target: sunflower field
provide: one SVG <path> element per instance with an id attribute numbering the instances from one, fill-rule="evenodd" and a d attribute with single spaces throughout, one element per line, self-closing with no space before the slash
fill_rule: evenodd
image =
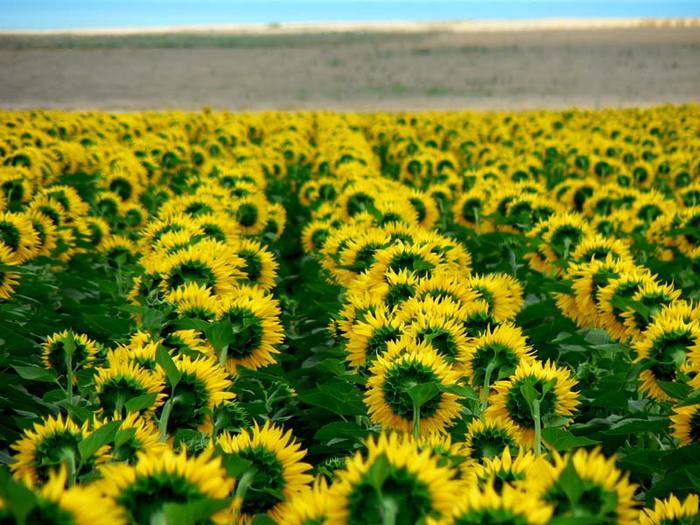
<path id="1" fill-rule="evenodd" d="M 700 515 L 700 105 L 621 110 L 496 113 L 292 113 L 152 112 L 140 114 L 0 111 L 0 524 L 111 525 L 271 524 L 310 525 L 510 524 L 514 525 L 699 524 Z"/>

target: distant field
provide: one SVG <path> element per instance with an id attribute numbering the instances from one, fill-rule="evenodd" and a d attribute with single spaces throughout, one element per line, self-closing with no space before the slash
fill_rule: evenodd
<path id="1" fill-rule="evenodd" d="M 643 105 L 700 101 L 700 27 L 641 27 L 621 29 L 601 29 L 459 32 L 440 31 L 406 32 L 322 32 L 291 34 L 176 33 L 113 35 L 0 35 L 0 106 L 10 108 L 32 107 L 117 109 L 176 108 L 195 109 L 206 105 L 217 108 L 250 109 L 330 108 L 335 109 L 518 108 L 584 106 L 590 107 Z"/>

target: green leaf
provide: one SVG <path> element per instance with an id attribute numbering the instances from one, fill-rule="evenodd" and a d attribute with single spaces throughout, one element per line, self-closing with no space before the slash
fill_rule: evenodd
<path id="1" fill-rule="evenodd" d="M 167 377 L 170 386 L 173 390 L 177 385 L 181 378 L 181 373 L 176 366 L 166 348 L 160 345 L 156 353 L 156 361 L 163 369 Z"/>
<path id="2" fill-rule="evenodd" d="M 582 447 L 594 445 L 600 443 L 598 441 L 583 437 L 576 436 L 567 431 L 560 428 L 544 428 L 542 431 L 542 436 L 547 445 L 559 451 L 568 451 L 578 447 Z"/>
<path id="3" fill-rule="evenodd" d="M 411 387 L 407 391 L 414 404 L 419 408 L 439 394 L 440 392 L 438 385 L 431 381 L 430 383 L 418 384 Z"/>
<path id="4" fill-rule="evenodd" d="M 253 466 L 253 462 L 245 459 L 237 454 L 221 453 L 222 463 L 229 476 L 233 478 L 237 478 Z"/>
<path id="5" fill-rule="evenodd" d="M 93 432 L 86 438 L 81 441 L 78 445 L 78 449 L 82 463 L 92 456 L 103 446 L 113 441 L 118 430 L 121 424 L 121 421 L 112 421 L 102 426 Z"/>
<path id="6" fill-rule="evenodd" d="M 277 522 L 268 516 L 264 514 L 257 514 L 253 520 L 252 524 L 255 525 L 278 525 Z"/>
<path id="7" fill-rule="evenodd" d="M 8 510 L 14 515 L 17 523 L 25 523 L 26 518 L 37 504 L 37 499 L 34 493 L 22 483 L 13 479 L 10 475 L 6 467 L 0 467 L 0 497 L 6 505 Z"/>
<path id="8" fill-rule="evenodd" d="M 479 397 L 476 391 L 472 388 L 468 386 L 463 385 L 453 384 L 447 385 L 439 384 L 438 387 L 441 392 L 449 393 L 474 401 L 478 401 Z"/>
<path id="9" fill-rule="evenodd" d="M 692 388 L 686 384 L 674 382 L 666 381 L 657 381 L 657 383 L 664 392 L 671 397 L 677 399 L 684 399 L 692 392 Z"/>
<path id="10" fill-rule="evenodd" d="M 22 379 L 32 381 L 49 382 L 56 383 L 56 378 L 55 373 L 40 367 L 31 365 L 29 366 L 21 366 L 17 365 L 12 367 Z"/>
<path id="11" fill-rule="evenodd" d="M 370 485 L 381 494 L 384 482 L 390 473 L 392 468 L 384 453 L 376 458 L 374 462 L 366 474 L 366 478 Z"/>
<path id="12" fill-rule="evenodd" d="M 200 500 L 183 503 L 168 503 L 163 506 L 163 514 L 165 521 L 168 525 L 194 525 L 204 522 L 208 522 L 210 517 L 217 512 L 227 506 L 228 500 L 216 500 L 205 498 Z"/>
<path id="13" fill-rule="evenodd" d="M 135 438 L 136 432 L 136 428 L 128 428 L 124 429 L 119 429 L 116 433 L 114 437 L 114 447 L 118 449 L 130 441 Z"/>
<path id="14" fill-rule="evenodd" d="M 131 398 L 124 405 L 127 412 L 138 412 L 147 408 L 151 407 L 155 402 L 158 395 L 154 393 L 149 394 L 145 394 Z"/>
<path id="15" fill-rule="evenodd" d="M 314 440 L 323 441 L 348 440 L 358 441 L 366 438 L 368 434 L 368 430 L 352 422 L 337 421 L 325 425 L 318 430 L 314 436 Z"/>

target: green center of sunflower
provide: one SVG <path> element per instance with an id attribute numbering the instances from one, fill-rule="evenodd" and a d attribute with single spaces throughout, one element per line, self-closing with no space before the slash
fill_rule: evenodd
<path id="1" fill-rule="evenodd" d="M 508 448 L 513 452 L 517 452 L 517 445 L 509 435 L 503 430 L 499 428 L 487 427 L 472 436 L 471 441 L 472 456 L 478 459 L 500 456 L 503 451 Z"/>
<path id="2" fill-rule="evenodd" d="M 589 187 L 582 187 L 575 192 L 573 196 L 574 206 L 576 210 L 580 212 L 583 208 L 585 202 L 589 197 L 593 195 L 593 188 Z"/>
<path id="3" fill-rule="evenodd" d="M 348 199 L 347 204 L 347 212 L 349 216 L 353 216 L 374 206 L 374 199 L 370 196 L 364 193 L 359 192 L 353 195 Z"/>
<path id="4" fill-rule="evenodd" d="M 102 385 L 102 390 L 98 395 L 98 402 L 100 406 L 105 413 L 110 415 L 117 411 L 121 411 L 127 401 L 135 397 L 147 394 L 147 390 L 132 377 L 118 376 L 110 379 Z"/>
<path id="5" fill-rule="evenodd" d="M 201 202 L 193 202 L 185 208 L 184 212 L 189 215 L 195 217 L 212 213 L 214 210 L 208 204 Z"/>
<path id="6" fill-rule="evenodd" d="M 59 212 L 55 209 L 47 205 L 38 208 L 38 211 L 49 218 L 56 227 L 60 226 L 61 222 L 61 216 Z"/>
<path id="7" fill-rule="evenodd" d="M 387 349 L 387 345 L 389 341 L 397 339 L 401 335 L 401 331 L 398 327 L 390 326 L 382 326 L 376 329 L 375 329 L 371 337 L 367 341 L 365 353 L 365 363 L 368 367 L 375 360 L 377 356 L 383 354 Z"/>
<path id="8" fill-rule="evenodd" d="M 430 271 L 434 269 L 434 265 L 430 262 L 422 258 L 420 254 L 408 252 L 403 252 L 394 256 L 391 261 L 388 268 L 397 273 L 403 270 L 407 270 L 420 278 L 428 276 Z"/>
<path id="9" fill-rule="evenodd" d="M 262 274 L 262 261 L 259 255 L 254 250 L 242 250 L 237 253 L 245 262 L 245 265 L 243 269 L 247 276 L 247 279 L 251 282 L 257 282 Z"/>
<path id="10" fill-rule="evenodd" d="M 639 290 L 640 283 L 636 281 L 626 282 L 621 284 L 615 291 L 612 302 L 616 299 L 629 299 Z M 625 318 L 621 314 L 626 310 L 612 304 L 612 311 L 613 315 L 618 322 L 623 323 Z"/>
<path id="11" fill-rule="evenodd" d="M 579 243 L 583 235 L 581 229 L 572 225 L 568 225 L 559 228 L 552 234 L 550 244 L 551 247 L 557 254 L 561 258 L 567 257 L 578 243 Z"/>
<path id="12" fill-rule="evenodd" d="M 457 360 L 458 347 L 451 332 L 445 328 L 439 327 L 429 327 L 422 329 L 417 335 L 418 342 L 426 342 L 432 346 L 435 350 L 451 364 L 454 364 Z"/>
<path id="13" fill-rule="evenodd" d="M 131 183 L 126 179 L 120 177 L 112 180 L 109 185 L 109 190 L 119 195 L 125 201 L 129 199 L 133 193 L 133 189 Z"/>
<path id="14" fill-rule="evenodd" d="M 394 363 L 386 373 L 383 388 L 384 399 L 391 409 L 393 413 L 408 421 L 412 421 L 413 415 L 413 402 L 408 390 L 417 385 L 432 383 L 440 383 L 439 379 L 430 367 L 418 362 L 409 360 Z M 442 395 L 438 394 L 423 404 L 420 409 L 421 419 L 430 418 L 438 411 L 442 397 Z"/>
<path id="15" fill-rule="evenodd" d="M 321 228 L 313 232 L 311 236 L 311 242 L 313 246 L 316 250 L 320 250 L 324 245 L 329 235 L 328 229 Z"/>
<path id="16" fill-rule="evenodd" d="M 34 229 L 37 233 L 41 247 L 45 245 L 47 238 L 46 230 L 44 226 L 41 222 L 37 220 L 33 220 L 32 225 Z"/>
<path id="17" fill-rule="evenodd" d="M 464 220 L 470 223 L 476 224 L 478 221 L 482 204 L 479 198 L 473 198 L 465 201 L 463 205 L 461 210 L 461 214 Z"/>
<path id="18" fill-rule="evenodd" d="M 390 287 L 385 299 L 385 303 L 390 310 L 398 306 L 408 299 L 415 295 L 415 289 L 412 285 L 405 283 L 397 284 Z"/>
<path id="19" fill-rule="evenodd" d="M 19 180 L 10 180 L 4 182 L 1 187 L 5 195 L 9 205 L 14 208 L 18 205 L 20 205 L 24 197 L 24 188 Z"/>
<path id="20" fill-rule="evenodd" d="M 695 342 L 688 332 L 680 330 L 676 330 L 667 333 L 655 340 L 649 352 L 649 357 L 654 364 L 650 367 L 656 379 L 666 381 L 672 381 L 676 379 L 677 373 L 685 361 L 688 349 L 693 346 Z"/>
<path id="21" fill-rule="evenodd" d="M 497 324 L 494 318 L 487 312 L 476 311 L 470 314 L 468 318 L 462 322 L 468 336 L 478 337 L 484 333 L 490 326 L 494 326 Z"/>
<path id="22" fill-rule="evenodd" d="M 222 242 L 226 242 L 226 237 L 224 233 L 220 227 L 214 224 L 204 224 L 200 225 L 206 237 Z"/>
<path id="23" fill-rule="evenodd" d="M 442 289 L 434 289 L 429 291 L 424 296 L 429 297 L 439 300 L 449 299 L 456 303 L 460 303 L 461 301 L 459 297 L 454 293 L 448 290 Z"/>
<path id="24" fill-rule="evenodd" d="M 284 499 L 283 491 L 286 485 L 283 468 L 275 453 L 262 447 L 243 449 L 238 455 L 246 460 L 251 461 L 256 470 L 251 483 L 246 493 L 242 506 L 242 513 L 250 515 L 267 512 Z"/>
<path id="25" fill-rule="evenodd" d="M 413 197 L 408 200 L 412 206 L 417 213 L 419 223 L 421 223 L 425 220 L 427 212 L 425 204 L 422 200 L 416 197 Z"/>
<path id="26" fill-rule="evenodd" d="M 180 264 L 173 270 L 169 279 L 169 287 L 173 289 L 177 288 L 187 283 L 193 282 L 206 287 L 214 287 L 216 284 L 216 279 L 212 270 L 203 263 L 198 261 L 188 261 Z"/>
<path id="27" fill-rule="evenodd" d="M 236 219 L 242 226 L 246 227 L 250 227 L 256 224 L 258 217 L 258 209 L 254 204 L 246 203 L 241 205 L 236 212 Z"/>
<path id="28" fill-rule="evenodd" d="M 97 205 L 99 213 L 104 216 L 111 217 L 116 216 L 118 212 L 118 205 L 116 201 L 110 198 L 104 198 L 99 201 Z"/>
<path id="29" fill-rule="evenodd" d="M 204 381 L 192 373 L 184 373 L 176 387 L 174 395 L 174 405 L 168 421 L 168 431 L 173 433 L 180 428 L 195 428 L 204 422 L 208 408 L 209 394 L 206 388 Z"/>
<path id="30" fill-rule="evenodd" d="M 20 248 L 21 238 L 21 234 L 18 228 L 13 224 L 4 220 L 3 222 L 0 222 L 0 241 L 10 248 L 11 250 L 16 251 Z"/>
<path id="31" fill-rule="evenodd" d="M 355 483 L 347 498 L 348 520 L 348 525 L 363 525 L 369 523 L 383 523 L 385 500 L 391 500 L 396 510 L 395 525 L 413 525 L 420 522 L 428 516 L 435 516 L 436 513 L 432 507 L 432 500 L 427 485 L 404 468 L 398 468 L 388 463 L 384 456 L 380 456 L 365 476 Z"/>
<path id="32" fill-rule="evenodd" d="M 511 511 L 507 509 L 493 508 L 485 508 L 487 509 L 471 510 L 461 515 L 453 521 L 454 525 L 529 525 L 530 523 L 527 517 L 521 515 L 515 514 Z"/>
<path id="33" fill-rule="evenodd" d="M 364 246 L 358 250 L 352 263 L 348 267 L 349 270 L 355 273 L 361 273 L 370 268 L 375 261 L 375 255 L 376 251 L 384 247 L 381 243 L 372 242 Z"/>
<path id="34" fill-rule="evenodd" d="M 700 409 L 696 409 L 696 410 L 693 414 L 690 419 L 689 430 L 690 437 L 694 443 L 696 442 L 700 442 Z"/>
<path id="35" fill-rule="evenodd" d="M 38 478 L 42 481 L 48 480 L 49 469 L 58 465 L 64 460 L 66 456 L 72 454 L 74 458 L 79 458 L 78 448 L 78 444 L 82 439 L 82 434 L 67 430 L 60 430 L 47 435 L 36 444 L 35 453 L 35 465 Z"/>
<path id="36" fill-rule="evenodd" d="M 239 359 L 249 357 L 259 349 L 263 341 L 264 331 L 261 320 L 254 313 L 247 309 L 236 307 L 229 310 L 225 315 L 232 325 L 232 329 L 236 337 L 229 345 L 228 352 L 229 356 Z"/>
<path id="37" fill-rule="evenodd" d="M 478 385 L 483 385 L 485 381 L 486 368 L 491 364 L 492 370 L 491 381 L 505 377 L 511 374 L 517 366 L 519 359 L 516 353 L 505 344 L 493 342 L 478 347 L 472 359 L 473 384 Z"/>
<path id="38" fill-rule="evenodd" d="M 555 380 L 545 381 L 539 378 L 528 376 L 530 377 L 520 378 L 512 384 L 507 394 L 506 405 L 507 410 L 510 416 L 519 426 L 531 429 L 535 427 L 532 414 L 528 403 L 523 392 L 526 382 L 532 387 L 537 394 L 537 398 L 540 399 L 540 413 L 542 420 L 549 416 L 556 416 L 556 409 L 557 397 L 554 390 Z"/>
<path id="39" fill-rule="evenodd" d="M 663 306 L 671 303 L 672 299 L 662 293 L 653 293 L 648 295 L 644 295 L 639 302 L 646 306 L 648 311 L 647 316 L 640 312 L 635 311 L 633 315 L 635 324 L 640 331 L 645 330 L 653 317 L 660 311 Z"/>
<path id="40" fill-rule="evenodd" d="M 70 512 L 59 507 L 56 503 L 46 500 L 40 499 L 37 506 L 32 509 L 25 519 L 25 523 L 30 524 L 55 525 L 75 525 L 76 521 Z M 3 523 L 14 523 L 14 520 L 8 520 L 7 522 L 0 520 Z"/>
<path id="41" fill-rule="evenodd" d="M 616 525 L 618 516 L 617 512 L 618 498 L 616 492 L 607 490 L 590 480 L 581 478 L 570 463 L 560 474 L 560 481 L 556 481 L 546 492 L 544 499 L 554 505 L 556 516 L 561 517 L 584 518 L 596 518 L 596 523 Z M 568 488 L 573 483 L 577 490 L 573 491 Z"/>
<path id="42" fill-rule="evenodd" d="M 684 234 L 684 236 L 687 242 L 693 246 L 697 246 L 700 242 L 700 215 L 696 215 L 687 221 L 684 229 L 688 232 Z"/>
<path id="43" fill-rule="evenodd" d="M 156 472 L 146 477 L 137 477 L 135 481 L 127 487 L 116 498 L 118 502 L 129 514 L 131 523 L 151 523 L 152 518 L 160 512 L 165 504 L 172 503 L 181 504 L 205 499 L 198 486 L 189 480 L 176 473 L 162 472 Z M 208 520 L 202 523 L 208 523 Z"/>
<path id="44" fill-rule="evenodd" d="M 56 370 L 59 376 L 67 374 L 65 344 L 63 340 L 54 341 L 50 346 L 48 356 L 48 360 L 52 369 Z M 71 358 L 73 369 L 80 365 L 85 363 L 89 355 L 86 345 L 72 337 L 74 348 Z"/>

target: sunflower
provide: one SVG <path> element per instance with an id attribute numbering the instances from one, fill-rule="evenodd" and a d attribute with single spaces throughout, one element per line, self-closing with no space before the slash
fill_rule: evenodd
<path id="1" fill-rule="evenodd" d="M 472 486 L 476 483 L 476 479 L 473 460 L 469 457 L 468 452 L 462 442 L 457 441 L 453 441 L 449 434 L 430 434 L 418 440 L 418 451 L 429 450 L 436 459 L 439 466 L 452 469 L 453 475 L 452 479 L 462 487 L 467 488 Z"/>
<path id="2" fill-rule="evenodd" d="M 279 304 L 273 297 L 262 290 L 257 288 L 243 286 L 238 289 L 238 293 L 222 300 L 219 305 L 218 317 L 231 323 L 231 328 L 236 335 L 235 339 L 229 343 L 227 350 L 227 367 L 233 374 L 238 366 L 253 369 L 261 368 L 275 362 L 275 354 L 280 353 L 276 347 L 283 341 L 283 330 L 279 320 L 280 312 Z"/>
<path id="3" fill-rule="evenodd" d="M 229 391 L 232 385 L 230 378 L 223 368 L 212 359 L 204 358 L 193 359 L 185 355 L 178 355 L 173 361 L 180 375 L 180 379 L 176 385 L 171 385 L 169 380 L 166 376 L 166 385 L 172 392 L 171 396 L 161 410 L 161 420 L 164 416 L 163 412 L 166 408 L 170 411 L 167 420 L 167 431 L 172 434 L 176 429 L 193 428 L 207 433 L 212 427 L 211 412 L 217 406 L 235 397 L 234 393 Z"/>
<path id="4" fill-rule="evenodd" d="M 477 189 L 475 188 L 467 192 L 463 193 L 453 206 L 452 209 L 456 222 L 462 225 L 475 230 L 480 233 L 484 233 L 494 230 L 492 225 L 489 221 L 484 220 L 486 212 L 485 210 L 489 196 L 483 189 Z"/>
<path id="5" fill-rule="evenodd" d="M 521 445 L 521 437 L 518 428 L 510 422 L 500 419 L 487 418 L 481 419 L 475 418 L 469 423 L 464 441 L 464 447 L 470 457 L 479 460 L 490 458 L 497 456 L 500 457 L 506 448 L 513 454 L 516 454 Z"/>
<path id="6" fill-rule="evenodd" d="M 482 458 L 481 464 L 475 467 L 475 473 L 480 487 L 491 486 L 499 491 L 507 486 L 521 490 L 528 490 L 528 485 L 531 477 L 536 476 L 539 471 L 547 466 L 546 461 L 543 456 L 539 456 L 532 451 L 521 449 L 514 456 L 511 452 L 510 447 L 505 447 L 500 454 Z"/>
<path id="7" fill-rule="evenodd" d="M 654 279 L 649 272 L 635 270 L 622 274 L 619 278 L 610 280 L 607 285 L 600 289 L 598 296 L 598 324 L 607 331 L 612 338 L 618 341 L 627 341 L 629 337 L 629 329 L 625 325 L 624 312 L 630 311 L 632 307 L 621 307 L 615 303 L 632 298 L 644 285 L 653 283 Z"/>
<path id="8" fill-rule="evenodd" d="M 193 329 L 188 329 L 184 330 L 177 330 L 167 333 L 160 342 L 160 345 L 168 349 L 172 355 L 186 355 L 192 358 L 198 358 L 204 356 L 212 358 L 216 357 L 216 353 L 214 349 L 207 339 L 204 333 Z"/>
<path id="9" fill-rule="evenodd" d="M 216 318 L 218 310 L 218 300 L 212 294 L 211 289 L 197 282 L 193 281 L 180 286 L 165 296 L 165 301 L 175 306 L 177 314 L 180 318 L 196 319 L 208 322 L 212 321 Z"/>
<path id="10" fill-rule="evenodd" d="M 27 218 L 31 223 L 38 236 L 38 256 L 50 256 L 57 245 L 58 234 L 57 229 L 53 222 L 44 214 L 37 212 L 32 212 L 27 214 Z"/>
<path id="11" fill-rule="evenodd" d="M 418 343 L 426 342 L 451 366 L 458 372 L 463 373 L 464 364 L 468 357 L 468 340 L 464 326 L 458 320 L 442 315 L 432 315 L 419 312 L 415 319 L 407 326 L 403 332 L 406 337 L 415 339 Z"/>
<path id="12" fill-rule="evenodd" d="M 121 525 L 126 523 L 122 510 L 110 499 L 105 497 L 93 486 L 73 486 L 66 489 L 67 473 L 65 465 L 56 471 L 51 471 L 46 482 L 39 488 L 35 489 L 36 503 L 23 521 L 28 524 L 35 523 L 45 525 L 64 525 L 68 523 L 74 525 Z"/>
<path id="13" fill-rule="evenodd" d="M 235 255 L 244 261 L 244 265 L 242 269 L 246 277 L 241 281 L 243 284 L 256 285 L 264 290 L 268 291 L 274 288 L 277 276 L 278 264 L 273 255 L 268 248 L 259 242 L 251 239 L 242 239 L 232 244 Z"/>
<path id="14" fill-rule="evenodd" d="M 6 300 L 11 298 L 14 292 L 14 290 L 19 283 L 21 276 L 19 272 L 12 271 L 12 267 L 15 266 L 14 260 L 14 255 L 10 248 L 0 243 L 0 300 Z"/>
<path id="15" fill-rule="evenodd" d="M 481 488 L 473 487 L 467 491 L 457 500 L 450 519 L 443 522 L 452 525 L 479 525 L 487 523 L 492 524 L 527 525 L 544 525 L 548 524 L 553 511 L 552 506 L 545 503 L 531 495 L 506 485 L 500 491 L 496 491 L 491 484 Z"/>
<path id="16" fill-rule="evenodd" d="M 534 349 L 528 345 L 527 340 L 521 329 L 513 324 L 503 324 L 491 329 L 490 327 L 483 333 L 468 342 L 463 360 L 464 372 L 473 386 L 490 388 L 494 381 L 504 379 L 510 376 L 521 363 L 534 361 Z"/>
<path id="17" fill-rule="evenodd" d="M 336 480 L 330 489 L 327 525 L 358 525 L 368 523 L 381 523 L 393 515 L 395 523 L 419 523 L 422 519 L 443 517 L 448 515 L 453 507 L 455 494 L 459 487 L 453 480 L 452 469 L 438 464 L 438 459 L 428 450 L 419 450 L 416 442 L 408 436 L 382 434 L 375 440 L 370 438 L 367 443 L 367 454 L 365 459 L 359 451 L 347 461 L 344 469 L 336 472 Z"/>
<path id="18" fill-rule="evenodd" d="M 72 375 L 78 369 L 91 366 L 99 350 L 97 343 L 89 339 L 87 335 L 83 334 L 77 334 L 70 330 L 63 330 L 65 331 L 52 334 L 42 345 L 42 361 L 46 368 L 51 369 L 56 371 L 59 377 L 66 376 L 69 371 Z M 68 371 L 68 363 L 70 363 L 71 369 Z M 73 375 L 73 382 L 77 380 Z"/>
<path id="19" fill-rule="evenodd" d="M 437 205 L 426 193 L 413 189 L 408 199 L 411 206 L 417 214 L 418 224 L 421 227 L 427 229 L 431 229 L 435 224 L 439 218 L 439 211 Z"/>
<path id="20" fill-rule="evenodd" d="M 143 332 L 136 332 L 132 337 L 129 346 L 119 345 L 114 349 L 109 351 L 107 355 L 107 362 L 111 368 L 120 363 L 125 362 L 135 364 L 154 374 L 161 375 L 156 360 L 156 354 L 159 347 L 158 341 L 151 340 L 151 335 Z"/>
<path id="21" fill-rule="evenodd" d="M 217 443 L 223 453 L 236 455 L 252 463 L 251 477 L 248 481 L 249 485 L 239 509 L 244 520 L 249 521 L 255 514 L 265 514 L 277 521 L 282 518 L 290 500 L 308 488 L 313 479 L 308 473 L 312 466 L 302 461 L 306 453 L 294 439 L 291 430 L 286 432 L 282 428 L 268 422 L 261 429 L 256 422 L 251 431 L 245 430 L 235 436 L 225 433 L 218 437 Z"/>
<path id="22" fill-rule="evenodd" d="M 145 419 L 138 413 L 133 412 L 128 414 L 122 420 L 119 414 L 114 413 L 113 420 L 120 420 L 120 426 L 115 438 L 115 442 L 110 451 L 109 454 L 112 461 L 135 463 L 139 452 L 150 452 L 158 448 L 168 446 L 160 441 L 160 435 L 158 429 L 154 423 L 149 420 Z"/>
<path id="23" fill-rule="evenodd" d="M 56 185 L 41 189 L 38 193 L 38 197 L 46 196 L 59 202 L 70 216 L 74 218 L 79 217 L 86 216 L 89 210 L 89 206 L 81 197 L 76 188 L 66 185 Z"/>
<path id="24" fill-rule="evenodd" d="M 196 457 L 188 457 L 185 451 L 178 454 L 165 447 L 138 452 L 136 464 L 114 463 L 100 468 L 102 479 L 95 484 L 98 489 L 122 508 L 127 517 L 127 522 L 133 524 L 151 523 L 167 504 L 172 503 L 179 504 L 211 501 L 224 503 L 233 489 L 234 481 L 228 477 L 219 457 L 213 457 L 211 452 L 207 451 Z M 211 514 L 208 519 L 215 523 L 229 523 L 226 509 Z"/>
<path id="25" fill-rule="evenodd" d="M 371 268 L 375 261 L 375 253 L 389 245 L 388 236 L 383 231 L 376 229 L 371 229 L 362 232 L 358 232 L 356 236 L 348 241 L 345 247 L 340 254 L 339 263 L 333 273 L 339 283 L 346 286 L 352 282 L 360 274 Z"/>
<path id="26" fill-rule="evenodd" d="M 607 458 L 598 450 L 588 451 L 584 449 L 580 449 L 563 457 L 555 453 L 553 464 L 545 463 L 543 468 L 537 468 L 537 475 L 528 475 L 528 487 L 531 492 L 554 507 L 554 517 L 567 517 L 588 518 L 602 524 L 637 525 L 639 513 L 636 508 L 637 504 L 634 497 L 636 486 L 629 483 L 627 475 L 617 469 L 614 457 Z M 576 480 L 577 491 L 570 490 L 572 480 Z"/>
<path id="27" fill-rule="evenodd" d="M 97 251 L 104 256 L 107 262 L 111 267 L 115 268 L 121 265 L 134 263 L 139 259 L 141 255 L 137 244 L 129 238 L 123 235 L 112 234 L 107 237 L 99 246 Z"/>
<path id="28" fill-rule="evenodd" d="M 163 404 L 164 398 L 164 381 L 162 375 L 152 373 L 133 362 L 123 361 L 113 362 L 108 368 L 97 368 L 94 380 L 94 386 L 96 401 L 100 412 L 107 414 L 116 413 L 120 415 L 130 412 L 127 403 L 131 399 L 141 396 L 152 395 L 154 400 L 149 406 L 141 408 L 138 412 L 142 412 L 150 416 L 154 410 Z"/>
<path id="29" fill-rule="evenodd" d="M 665 307 L 680 299 L 681 295 L 681 290 L 675 289 L 672 285 L 659 283 L 655 282 L 645 282 L 640 288 L 632 297 L 633 301 L 642 305 L 642 309 L 631 309 L 622 313 L 625 320 L 624 323 L 627 328 L 627 334 L 630 339 L 635 339 L 641 336 L 653 321 L 656 315 Z"/>
<path id="30" fill-rule="evenodd" d="M 465 305 L 480 299 L 480 293 L 465 285 L 464 277 L 453 272 L 449 271 L 434 272 L 429 278 L 420 279 L 416 287 L 416 292 L 415 296 L 420 300 L 427 297 L 431 297 L 435 299 L 448 299 L 461 304 Z"/>
<path id="31" fill-rule="evenodd" d="M 496 382 L 493 386 L 495 392 L 489 399 L 489 405 L 486 411 L 487 417 L 500 418 L 507 422 L 514 424 L 521 433 L 523 443 L 527 446 L 532 446 L 535 441 L 534 401 L 528 402 L 523 392 L 526 387 L 538 396 L 540 417 L 543 422 L 548 418 L 558 417 L 571 418 L 579 404 L 578 393 L 573 390 L 577 383 L 572 377 L 568 369 L 556 367 L 551 361 L 544 364 L 536 360 L 520 362 L 509 379 Z"/>
<path id="32" fill-rule="evenodd" d="M 265 198 L 264 194 L 259 193 L 239 198 L 233 203 L 232 216 L 233 219 L 244 234 L 250 235 L 254 235 L 262 232 L 267 225 L 270 205 Z"/>
<path id="33" fill-rule="evenodd" d="M 654 505 L 654 509 L 643 509 L 639 516 L 639 525 L 695 525 L 700 515 L 700 497 L 696 494 L 689 494 L 684 501 L 680 501 L 673 493 L 669 497 L 663 500 L 655 499 Z"/>
<path id="34" fill-rule="evenodd" d="M 205 287 L 211 288 L 216 296 L 225 296 L 234 292 L 237 280 L 246 279 L 242 269 L 245 265 L 243 260 L 230 253 L 226 246 L 216 241 L 202 241 L 196 245 L 182 249 L 164 258 L 161 262 L 158 269 L 162 277 L 161 288 L 166 294 L 184 285 L 193 282 Z"/>
<path id="35" fill-rule="evenodd" d="M 51 416 L 40 422 L 35 423 L 32 429 L 26 429 L 20 439 L 10 447 L 18 453 L 14 457 L 14 462 L 10 464 L 10 469 L 16 478 L 27 480 L 33 485 L 47 480 L 50 469 L 65 462 L 72 463 L 74 467 L 80 457 L 78 444 L 89 435 L 88 423 L 79 426 L 69 418 L 64 419 L 60 413 L 57 417 Z M 86 471 L 91 470 L 94 465 L 104 461 L 108 451 L 108 447 L 102 447 L 83 462 Z"/>
<path id="36" fill-rule="evenodd" d="M 444 268 L 446 272 L 452 272 L 458 275 L 468 275 L 471 271 L 471 256 L 462 243 L 431 231 L 419 231 L 415 237 L 415 244 L 420 247 L 428 247 L 431 253 L 438 255 L 441 261 L 441 268 Z"/>
<path id="37" fill-rule="evenodd" d="M 226 214 L 221 213 L 199 216 L 195 219 L 194 223 L 201 232 L 202 236 L 227 244 L 231 244 L 239 240 L 240 234 L 239 230 Z"/>
<path id="38" fill-rule="evenodd" d="M 681 446 L 686 446 L 700 441 L 700 404 L 692 404 L 688 405 L 674 407 L 672 416 L 671 416 L 673 436 L 680 441 Z"/>
<path id="39" fill-rule="evenodd" d="M 437 432 L 444 432 L 462 412 L 458 394 L 439 391 L 439 387 L 457 384 L 460 378 L 459 374 L 427 343 L 415 343 L 407 348 L 390 342 L 386 354 L 379 356 L 370 371 L 371 375 L 367 383 L 367 390 L 365 400 L 370 417 L 374 423 L 380 423 L 389 429 L 407 432 L 416 432 L 422 436 Z M 432 384 L 438 392 L 418 409 L 417 414 L 409 390 L 412 386 Z"/>
<path id="40" fill-rule="evenodd" d="M 317 477 L 314 482 L 313 487 L 303 489 L 290 499 L 288 503 L 285 507 L 285 512 L 283 518 L 284 525 L 323 525 L 327 519 L 328 508 L 330 504 L 328 485 L 324 477 Z"/>
<path id="41" fill-rule="evenodd" d="M 402 332 L 403 326 L 389 311 L 387 307 L 381 305 L 363 315 L 353 323 L 347 336 L 349 340 L 345 348 L 347 353 L 346 359 L 351 366 L 355 368 L 371 366 L 377 356 L 382 355 L 386 350 L 389 342 L 398 340 Z"/>
<path id="42" fill-rule="evenodd" d="M 41 251 L 41 247 L 39 235 L 34 228 L 29 216 L 23 213 L 5 212 L 0 212 L 0 246 L 10 250 L 10 262 L 16 264 L 20 264 L 39 255 Z"/>
<path id="43" fill-rule="evenodd" d="M 306 253 L 319 253 L 324 247 L 325 243 L 329 236 L 332 230 L 332 220 L 325 219 L 321 220 L 316 220 L 307 224 L 302 231 L 301 240 L 302 238 L 302 245 Z"/>
<path id="44" fill-rule="evenodd" d="M 399 242 L 390 247 L 378 250 L 374 253 L 375 263 L 370 267 L 369 273 L 376 282 L 386 281 L 386 275 L 389 271 L 398 272 L 404 270 L 417 277 L 422 278 L 430 276 L 432 272 L 441 266 L 442 261 L 439 255 L 432 252 L 429 245 L 424 246 L 410 245 Z"/>
<path id="45" fill-rule="evenodd" d="M 637 354 L 636 363 L 642 363 L 644 367 L 640 374 L 641 384 L 638 389 L 654 398 L 663 401 L 672 399 L 659 387 L 659 381 L 669 381 L 690 382 L 694 379 L 688 376 L 692 355 L 697 354 L 700 358 L 700 324 L 696 320 L 686 324 L 682 319 L 665 319 L 652 322 L 633 346 Z"/>

